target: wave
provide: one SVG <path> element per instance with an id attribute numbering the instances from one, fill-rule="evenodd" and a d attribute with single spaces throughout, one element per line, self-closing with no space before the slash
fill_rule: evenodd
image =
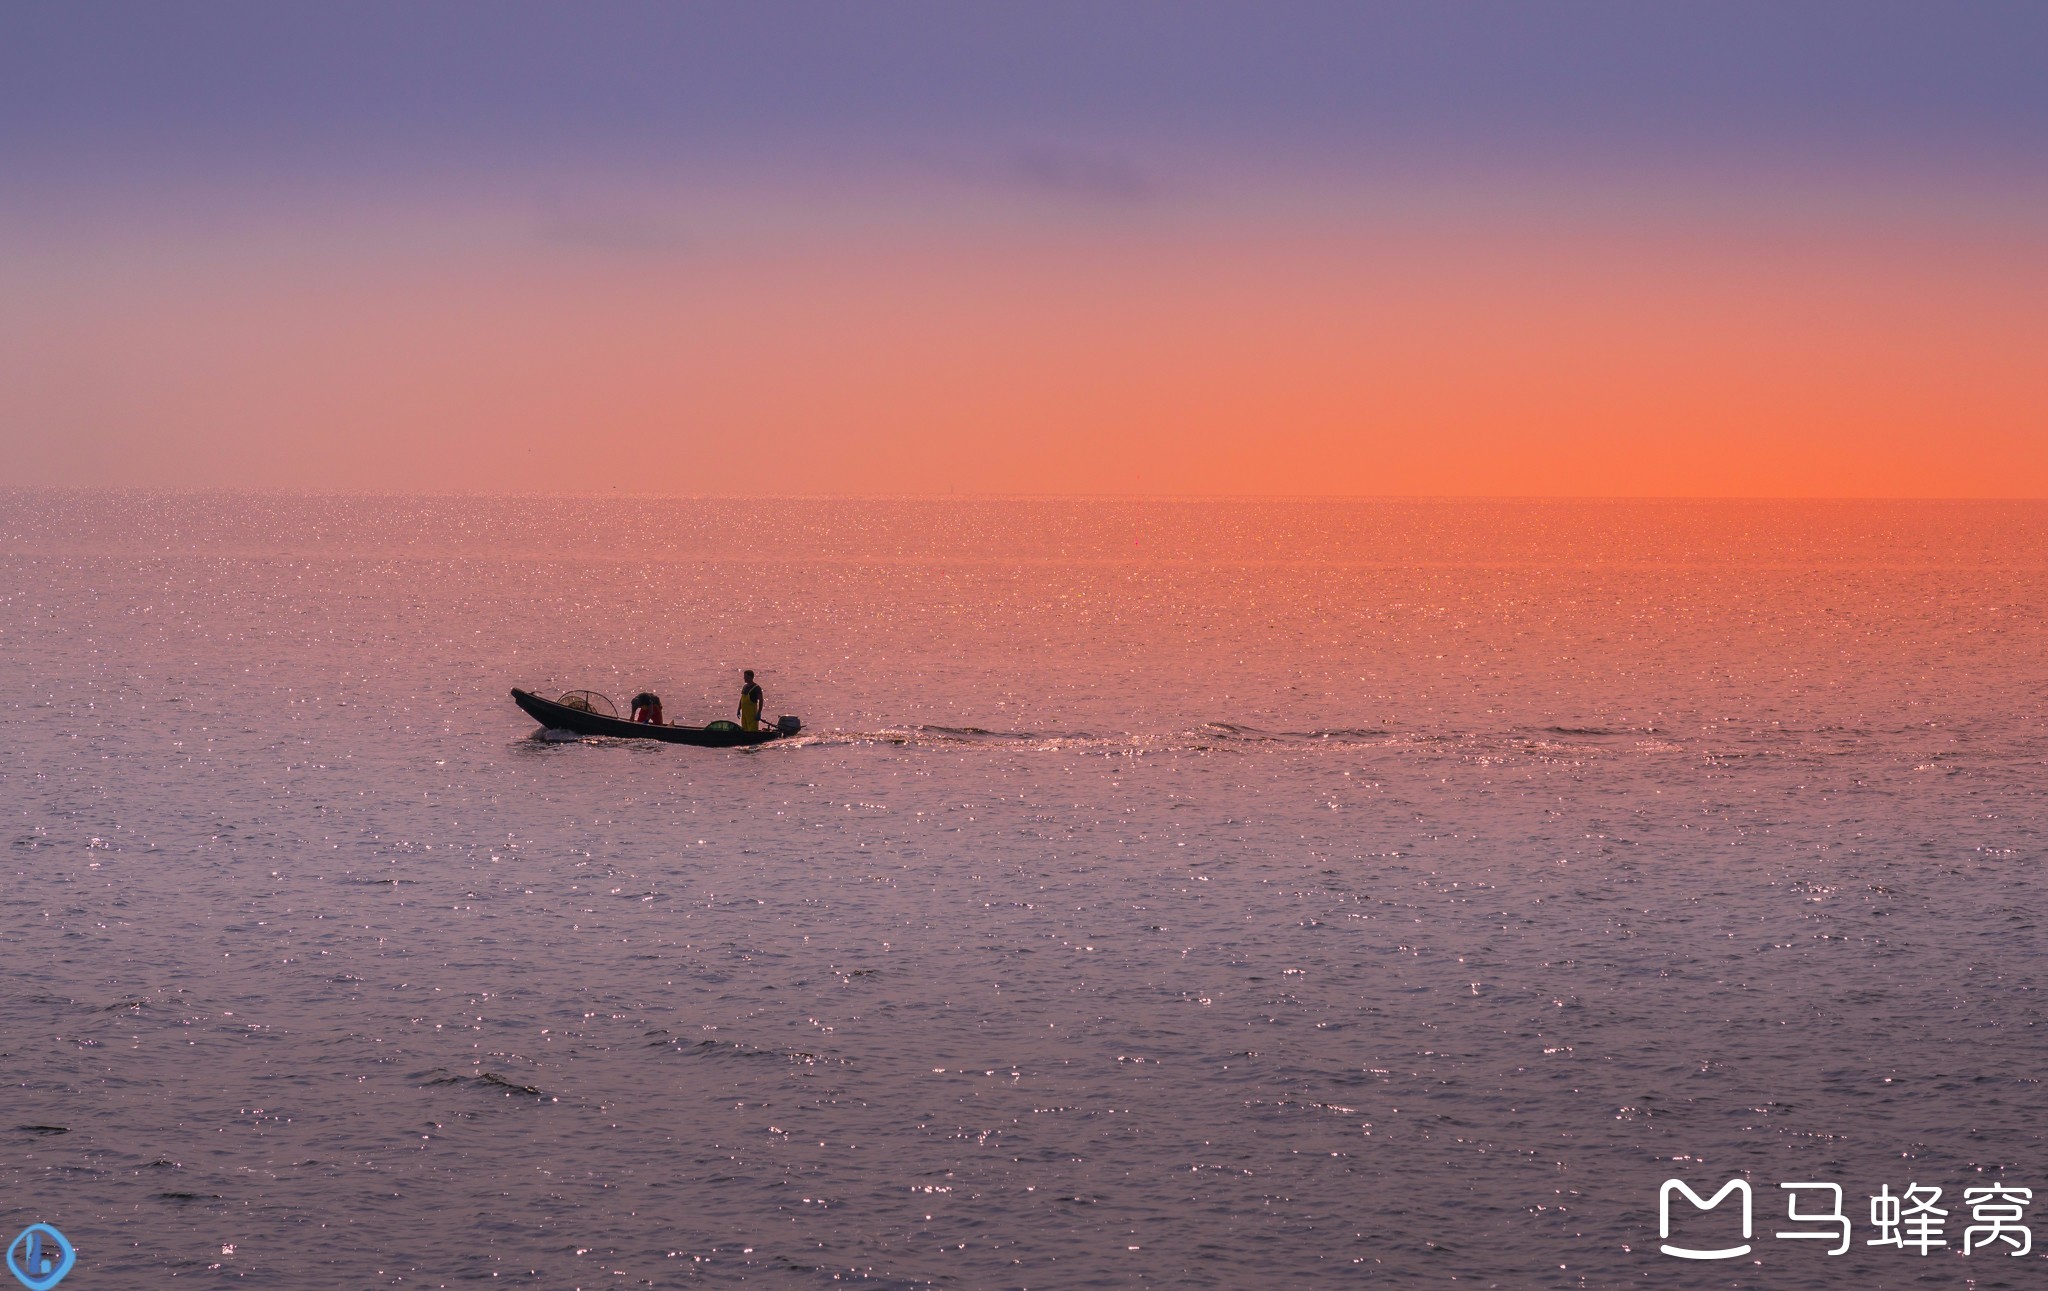
<path id="1" fill-rule="evenodd" d="M 422 1088 L 461 1086 L 490 1090 L 505 1096 L 517 1095 L 552 1101 L 560 1101 L 542 1089 L 496 1072 L 487 1070 L 469 1074 L 454 1073 L 442 1067 L 429 1072 L 416 1074 L 413 1078 Z"/>
<path id="2" fill-rule="evenodd" d="M 923 725 L 909 728 L 923 736 L 971 742 L 1003 742 L 1034 743 L 1052 739 L 1089 740 L 1097 737 L 1087 732 L 1057 733 L 1050 734 L 1025 731 L 1000 731 L 977 727 L 952 727 L 940 725 Z"/>
<path id="3" fill-rule="evenodd" d="M 666 1047 L 678 1052 L 709 1058 L 764 1059 L 802 1066 L 852 1066 L 851 1060 L 840 1056 L 795 1049 L 755 1045 L 739 1041 L 704 1039 L 693 1042 L 683 1037 L 653 1040 L 650 1047 Z"/>
<path id="4" fill-rule="evenodd" d="M 1238 740 L 1258 742 L 1327 743 L 1379 742 L 1393 737 L 1395 732 L 1378 728 L 1334 728 L 1303 731 L 1274 731 L 1236 723 L 1210 722 L 1202 728 L 1204 733 L 1225 740 Z"/>

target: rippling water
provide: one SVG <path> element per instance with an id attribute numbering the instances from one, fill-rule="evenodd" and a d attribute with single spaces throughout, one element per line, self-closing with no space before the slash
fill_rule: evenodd
<path id="1" fill-rule="evenodd" d="M 0 907 L 0 1219 L 52 1222 L 81 1248 L 78 1287 L 224 1282 L 294 1288 L 874 1283 L 888 1285 L 2040 1286 L 2043 1254 L 1961 1253 L 1965 1186 L 2048 1186 L 2041 793 L 2048 766 L 2048 507 L 2032 504 L 441 501 L 0 492 L 0 799 L 10 848 Z M 538 739 L 506 689 L 659 690 L 673 719 L 726 716 L 743 666 L 760 670 L 771 712 L 802 715 L 804 737 L 746 752 Z M 1659 1183 L 1753 1183 L 1756 1253 L 1721 1265 L 1657 1255 Z M 1947 1188 L 1950 1248 L 1929 1257 L 1865 1244 L 1868 1195 L 1914 1182 Z M 1778 1240 L 1788 1179 L 1842 1183 L 1856 1247 Z"/>

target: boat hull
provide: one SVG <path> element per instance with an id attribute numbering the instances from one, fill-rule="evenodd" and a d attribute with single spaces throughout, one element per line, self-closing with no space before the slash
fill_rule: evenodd
<path id="1" fill-rule="evenodd" d="M 668 743 L 711 748 L 749 747 L 785 738 L 786 733 L 775 728 L 763 728 L 756 731 L 714 729 L 638 722 L 598 714 L 562 705 L 515 687 L 510 693 L 515 704 L 545 728 L 572 731 L 580 735 L 635 739 L 650 739 Z"/>

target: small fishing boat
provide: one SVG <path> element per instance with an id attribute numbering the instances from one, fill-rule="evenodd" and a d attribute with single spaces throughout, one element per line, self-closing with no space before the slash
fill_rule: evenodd
<path id="1" fill-rule="evenodd" d="M 758 745 L 797 734 L 802 729 L 798 718 L 781 716 L 775 724 L 750 732 L 731 721 L 715 721 L 700 727 L 634 721 L 618 717 L 610 702 L 596 692 L 568 692 L 558 702 L 515 687 L 510 693 L 516 705 L 550 731 L 570 731 L 579 735 L 652 740 L 701 747 L 727 748 Z"/>

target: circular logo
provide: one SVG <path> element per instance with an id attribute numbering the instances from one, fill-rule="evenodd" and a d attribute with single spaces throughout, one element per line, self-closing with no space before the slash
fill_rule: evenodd
<path id="1" fill-rule="evenodd" d="M 75 1249 L 57 1229 L 45 1223 L 36 1223 L 23 1230 L 8 1246 L 5 1261 L 8 1269 L 19 1282 L 32 1291 L 50 1291 L 71 1271 L 76 1259 Z"/>

